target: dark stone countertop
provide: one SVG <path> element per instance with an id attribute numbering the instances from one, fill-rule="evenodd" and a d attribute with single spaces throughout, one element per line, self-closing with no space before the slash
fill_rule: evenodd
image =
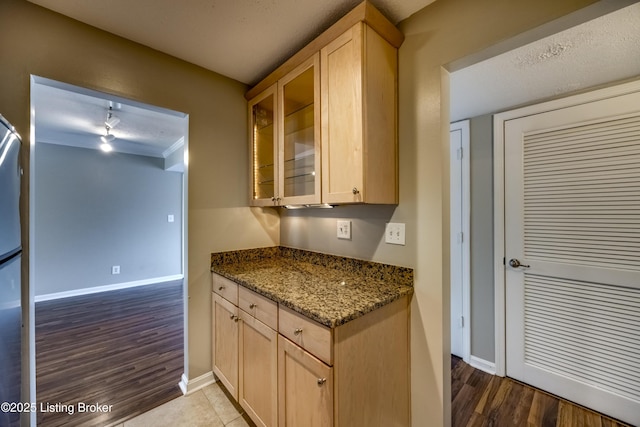
<path id="1" fill-rule="evenodd" d="M 328 327 L 336 327 L 405 296 L 413 294 L 413 269 L 283 247 L 265 248 L 215 253 L 211 257 L 211 271 L 235 282 Z"/>

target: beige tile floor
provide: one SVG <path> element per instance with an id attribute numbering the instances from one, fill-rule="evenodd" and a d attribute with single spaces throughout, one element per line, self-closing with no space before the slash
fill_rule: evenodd
<path id="1" fill-rule="evenodd" d="M 250 427 L 252 424 L 244 419 L 242 409 L 238 406 L 233 404 L 217 383 L 215 383 L 190 394 L 177 398 L 123 423 L 114 427 L 146 427 L 150 426 L 159 427 L 167 426 L 174 427 Z"/>

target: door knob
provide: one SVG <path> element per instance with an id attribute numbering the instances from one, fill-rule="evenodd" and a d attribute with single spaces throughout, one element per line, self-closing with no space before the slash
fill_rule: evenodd
<path id="1" fill-rule="evenodd" d="M 530 268 L 530 265 L 526 265 L 521 263 L 518 259 L 513 258 L 509 260 L 509 266 L 513 267 L 514 268 L 522 267 L 525 268 Z"/>

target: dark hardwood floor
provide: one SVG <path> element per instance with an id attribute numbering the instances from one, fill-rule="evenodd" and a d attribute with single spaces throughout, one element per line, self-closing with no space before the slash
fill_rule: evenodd
<path id="1" fill-rule="evenodd" d="M 36 393 L 39 409 L 48 405 L 73 405 L 73 415 L 68 409 L 61 412 L 38 412 L 38 425 L 43 427 L 88 425 L 93 426 L 111 425 L 140 414 L 182 394 L 178 386 L 183 370 L 183 304 L 182 281 L 180 281 L 36 303 Z M 78 412 L 79 402 L 90 404 L 112 405 L 109 412 Z M 66 408 L 53 406 L 53 410 Z"/>
<path id="2" fill-rule="evenodd" d="M 517 426 L 538 427 L 628 427 L 627 425 L 544 392 L 508 378 L 497 377 L 473 368 L 456 356 L 451 357 L 452 427 L 470 427 L 491 426 L 502 427 Z"/>

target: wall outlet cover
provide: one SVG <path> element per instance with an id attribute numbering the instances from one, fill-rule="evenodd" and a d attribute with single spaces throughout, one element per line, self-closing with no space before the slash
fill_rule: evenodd
<path id="1" fill-rule="evenodd" d="M 390 244 L 401 245 L 405 245 L 405 223 L 387 223 L 385 229 L 385 242 Z"/>
<path id="2" fill-rule="evenodd" d="M 112 275 L 115 275 L 120 274 L 120 266 L 118 265 L 114 265 L 116 266 L 112 266 Z"/>
<path id="3" fill-rule="evenodd" d="M 350 240 L 351 238 L 351 221 L 349 220 L 337 220 L 337 235 L 338 239 L 343 239 Z"/>

